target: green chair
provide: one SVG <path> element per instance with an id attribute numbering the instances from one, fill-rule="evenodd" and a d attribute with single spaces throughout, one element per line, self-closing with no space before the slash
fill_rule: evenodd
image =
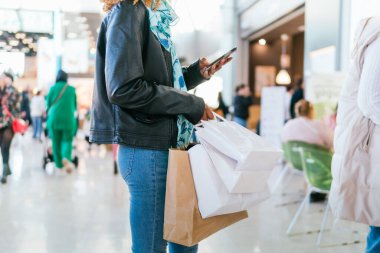
<path id="1" fill-rule="evenodd" d="M 302 165 L 306 181 L 308 182 L 308 191 L 305 198 L 298 209 L 295 216 L 289 226 L 287 232 L 289 234 L 296 223 L 306 204 L 307 203 L 311 193 L 314 192 L 324 193 L 328 194 L 330 190 L 332 181 L 331 166 L 333 154 L 327 150 L 323 149 L 319 147 L 315 148 L 303 148 L 298 149 L 301 157 Z M 323 233 L 327 219 L 329 209 L 329 205 L 327 204 L 324 212 L 324 216 L 321 224 L 321 228 L 318 237 L 317 242 L 317 246 L 319 246 L 321 242 Z"/>
<path id="2" fill-rule="evenodd" d="M 315 150 L 320 150 L 327 151 L 327 149 L 323 147 L 317 145 L 299 141 L 289 141 L 285 143 L 283 143 L 283 150 L 285 155 L 285 159 L 287 163 L 291 165 L 292 168 L 299 171 L 303 171 L 303 166 L 302 161 L 301 154 L 299 151 L 300 148 L 303 148 Z"/>

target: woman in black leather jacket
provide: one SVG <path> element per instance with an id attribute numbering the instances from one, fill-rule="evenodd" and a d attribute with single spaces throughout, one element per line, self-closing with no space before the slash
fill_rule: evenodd
<path id="1" fill-rule="evenodd" d="M 170 26 L 176 15 L 166 0 L 157 1 L 121 0 L 103 0 L 105 9 L 108 13 L 101 25 L 97 46 L 96 69 L 96 80 L 93 101 L 90 141 L 97 143 L 109 143 L 120 144 L 119 163 L 121 173 L 128 186 L 131 195 L 130 204 L 130 217 L 132 236 L 132 252 L 137 253 L 166 253 L 167 242 L 163 241 L 163 227 L 168 149 L 187 144 L 192 125 L 198 123 L 201 119 L 206 120 L 213 118 L 211 110 L 207 107 L 202 99 L 186 92 L 208 79 L 231 59 L 225 60 L 209 69 L 207 60 L 203 59 L 194 63 L 190 67 L 181 69 L 170 35 Z M 169 242 L 170 253 L 197 252 L 197 246 L 189 248 Z"/>

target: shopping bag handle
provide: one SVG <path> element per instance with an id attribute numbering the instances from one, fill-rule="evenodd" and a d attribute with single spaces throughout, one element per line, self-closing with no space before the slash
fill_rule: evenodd
<path id="1" fill-rule="evenodd" d="M 213 115 L 216 121 L 218 120 L 222 122 L 226 122 L 227 120 L 218 114 L 214 112 L 212 112 Z M 203 126 L 203 122 L 205 121 L 201 120 L 201 122 L 195 125 L 195 128 L 198 128 Z"/>

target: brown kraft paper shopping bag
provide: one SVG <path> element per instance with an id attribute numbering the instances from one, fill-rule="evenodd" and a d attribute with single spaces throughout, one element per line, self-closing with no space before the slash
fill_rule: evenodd
<path id="1" fill-rule="evenodd" d="M 204 239 L 217 232 L 235 223 L 248 217 L 248 213 L 245 211 L 237 213 L 202 219 L 198 206 L 197 198 L 191 170 L 189 157 L 187 151 L 177 150 L 170 150 L 169 155 L 165 208 L 164 231 L 164 239 L 171 242 L 186 246 L 194 246 Z"/>

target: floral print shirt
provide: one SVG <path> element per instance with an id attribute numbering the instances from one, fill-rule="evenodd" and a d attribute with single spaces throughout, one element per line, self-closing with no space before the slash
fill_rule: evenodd
<path id="1" fill-rule="evenodd" d="M 14 117 L 19 117 L 20 115 L 19 116 L 21 109 L 21 102 L 22 98 L 20 94 L 15 88 L 14 86 L 7 86 L 2 89 L 0 87 L 0 102 L 1 100 L 0 107 L 0 129 L 6 128 L 6 127 L 10 126 L 12 121 L 11 117 L 6 114 L 5 108 L 9 108 L 8 109 Z"/>

